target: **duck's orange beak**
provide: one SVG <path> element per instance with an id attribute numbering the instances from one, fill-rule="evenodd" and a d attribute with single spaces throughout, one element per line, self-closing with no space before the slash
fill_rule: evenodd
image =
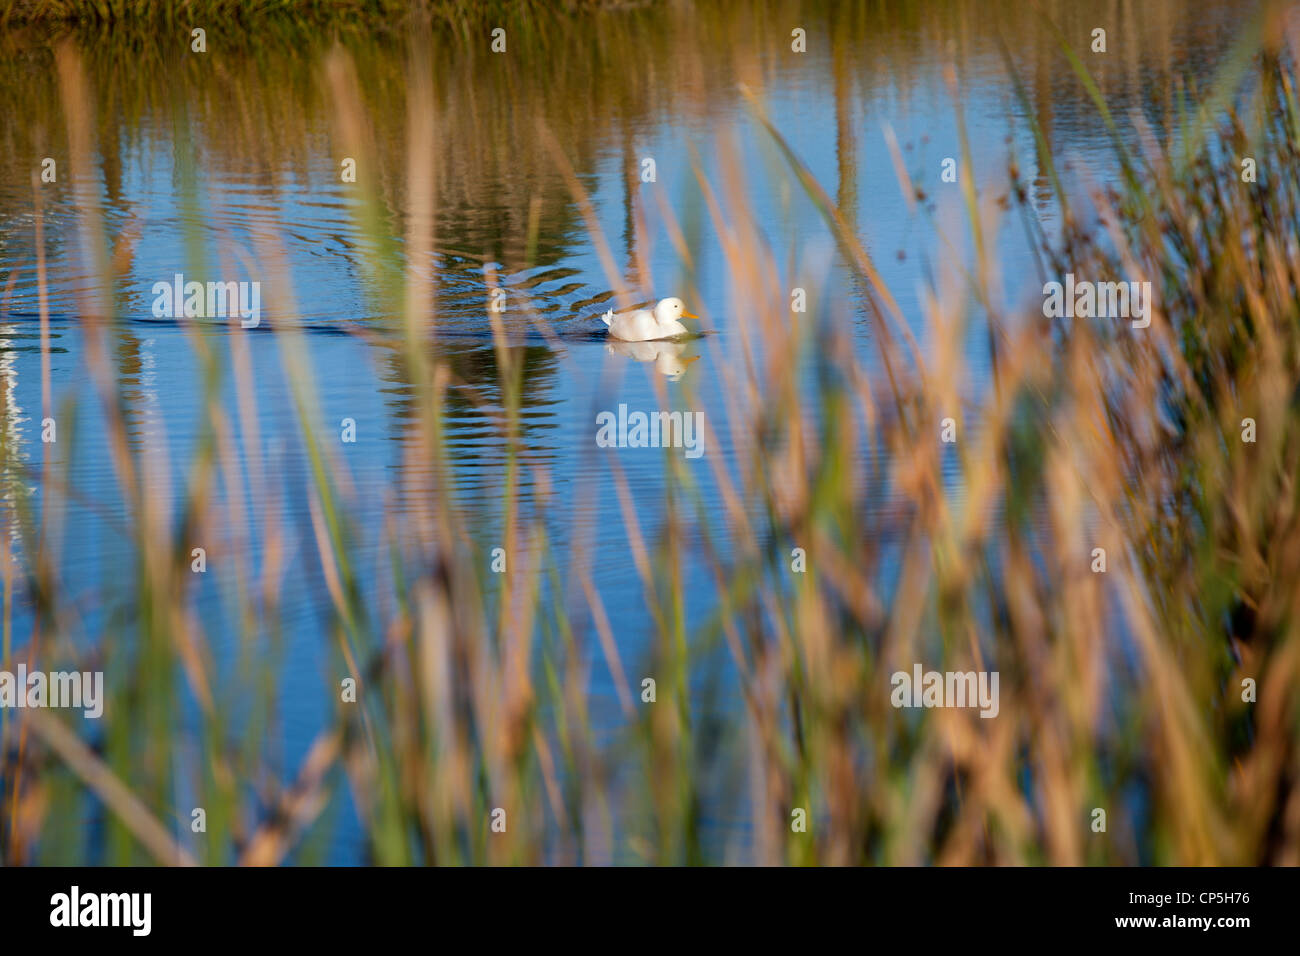
<path id="1" fill-rule="evenodd" d="M 683 309 L 682 315 L 685 317 L 698 320 L 699 317 Z"/>

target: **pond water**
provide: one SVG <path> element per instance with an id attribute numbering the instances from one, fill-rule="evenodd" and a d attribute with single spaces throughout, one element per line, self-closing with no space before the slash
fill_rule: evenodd
<path id="1" fill-rule="evenodd" d="M 660 4 L 509 27 L 507 52 L 494 55 L 487 29 L 437 30 L 418 52 L 402 31 L 345 31 L 337 38 L 291 27 L 207 28 L 205 53 L 192 53 L 189 29 L 12 29 L 0 39 L 0 383 L 5 494 L 11 506 L 25 487 L 39 507 L 54 490 L 38 479 L 43 455 L 54 461 L 67 496 L 57 572 L 76 605 L 68 639 L 86 646 L 123 615 L 123 575 L 139 573 L 130 553 L 111 435 L 87 364 L 87 317 L 113 315 L 108 357 L 124 383 L 128 444 L 153 450 L 179 488 L 203 442 L 205 354 L 213 354 L 233 439 L 218 450 L 250 497 L 276 488 L 290 533 L 281 559 L 278 747 L 292 769 L 331 712 L 330 598 L 315 550 L 307 493 L 310 471 L 277 328 L 296 327 L 315 377 L 323 435 L 354 421 L 356 441 L 336 448 L 348 471 L 362 587 L 384 560 L 381 531 L 420 510 L 430 481 L 410 459 L 413 389 L 393 347 L 397 319 L 382 270 L 420 269 L 429 290 L 416 312 L 453 372 L 445 424 L 455 495 L 484 554 L 500 540 L 507 457 L 500 425 L 501 383 L 489 309 L 494 303 L 523 376 L 521 501 L 536 507 L 534 474 L 548 475 L 548 561 L 563 570 L 581 550 L 626 662 L 640 660 L 650 627 L 621 509 L 595 442 L 599 412 L 687 406 L 712 424 L 702 456 L 685 460 L 707 503 L 720 508 L 712 462 L 743 468 L 739 438 L 726 427 L 727 366 L 740 361 L 746 290 L 736 286 L 696 173 L 721 192 L 735 185 L 779 270 L 778 288 L 815 290 L 808 313 L 852 324 L 856 346 L 871 354 L 871 325 L 819 212 L 794 179 L 739 87 L 753 89 L 776 127 L 857 229 L 916 336 L 929 347 L 921 290 L 947 281 L 970 252 L 955 186 L 941 181 L 944 158 L 963 157 L 957 117 L 965 120 L 975 183 L 1003 195 L 1012 156 L 1033 183 L 1033 212 L 1050 223 L 1055 213 L 1023 106 L 1025 102 L 1079 183 L 1112 175 L 1106 130 L 1051 32 L 1019 2 L 926 2 L 897 5 Z M 1156 0 L 1089 13 L 1065 2 L 1042 5 L 1094 72 L 1114 114 L 1162 121 L 1180 90 L 1206 84 L 1253 6 L 1216 0 Z M 206 528 L 210 569 L 195 606 L 216 653 L 234 628 L 228 597 L 235 575 L 263 571 L 267 545 L 254 508 L 243 525 Z M 627 284 L 632 301 L 678 294 L 709 334 L 678 347 L 609 348 L 599 315 L 618 304 L 616 281 Z M 155 285 L 180 273 L 191 279 L 261 282 L 259 328 L 213 318 L 191 325 L 154 315 Z M 1017 215 L 1007 214 L 996 236 L 1001 310 L 1034 300 L 1044 280 Z M 623 448 L 618 455 L 645 534 L 656 535 L 665 471 L 661 451 Z M 36 224 L 40 217 L 48 277 L 50 405 L 59 421 L 58 442 L 44 447 Z M 587 194 L 619 275 L 611 279 L 542 129 L 553 136 Z M 406 253 L 412 191 L 428 190 L 434 211 L 428 256 Z M 683 554 L 687 622 L 702 619 L 714 605 L 710 576 Z M 967 389 L 980 390 L 988 374 L 983 334 L 971 331 Z M 927 199 L 914 208 L 899 184 L 888 136 Z M 32 601 L 18 593 L 11 614 L 19 648 L 31 630 Z M 597 656 L 591 693 L 614 714 L 614 687 Z M 412 160 L 413 127 L 432 123 L 432 152 Z M 360 832 L 345 819 L 336 859 L 354 858 Z M 426 71 L 427 98 L 413 97 L 412 58 Z M 1108 53 L 1088 53 L 1092 28 L 1108 29 Z M 677 224 L 691 252 L 687 265 L 672 240 Z M 338 89 L 354 89 L 360 109 L 342 108 Z M 792 29 L 806 30 L 807 52 L 791 50 Z M 55 159 L 56 180 L 39 182 L 44 157 Z M 1022 102 L 1008 77 L 1009 62 L 1026 88 Z M 341 176 L 345 159 L 356 159 L 356 183 Z M 98 229 L 108 242 L 101 250 L 84 238 Z"/>

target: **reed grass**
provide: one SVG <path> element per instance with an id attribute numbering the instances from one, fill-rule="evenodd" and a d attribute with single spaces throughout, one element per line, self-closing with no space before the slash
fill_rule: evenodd
<path id="1" fill-rule="evenodd" d="M 737 362 L 707 339 L 727 388 L 726 430 L 740 461 L 711 460 L 722 508 L 710 507 L 676 459 L 666 460 L 662 523 L 645 528 L 617 462 L 612 476 L 653 636 L 648 661 L 625 661 L 587 563 L 549 561 L 548 475 L 520 438 L 528 372 L 508 329 L 495 323 L 497 393 L 478 409 L 505 445 L 499 524 L 511 558 L 505 576 L 490 575 L 477 516 L 455 500 L 444 420 L 463 373 L 439 346 L 438 285 L 419 264 L 448 238 L 447 189 L 429 187 L 458 172 L 436 161 L 439 130 L 459 122 L 445 106 L 428 25 L 409 30 L 402 59 L 409 109 L 396 130 L 375 111 L 346 40 L 331 48 L 312 91 L 331 111 L 333 139 L 359 156 L 402 155 L 406 166 L 374 178 L 353 223 L 381 311 L 397 320 L 377 333 L 410 381 L 409 520 L 387 526 L 382 586 L 361 586 L 352 477 L 319 424 L 319 389 L 299 330 L 275 331 L 309 460 L 310 555 L 327 584 L 330 674 L 358 681 L 358 705 L 341 704 L 298 766 L 282 767 L 265 741 L 275 718 L 268 668 L 280 640 L 279 593 L 291 531 L 276 482 L 243 482 L 225 462 L 261 468 L 256 409 L 221 404 L 221 375 L 248 381 L 250 344 L 234 335 L 228 356 L 193 328 L 192 347 L 204 357 L 202 442 L 180 486 L 157 455 L 129 443 L 123 376 L 109 347 L 123 313 L 114 285 L 130 252 L 111 245 L 97 194 L 78 195 L 77 237 L 99 267 L 85 298 L 87 359 L 109 426 L 132 554 L 130 615 L 82 647 L 69 582 L 59 580 L 59 463 L 42 462 L 40 516 L 20 493 L 3 514 L 4 661 L 129 661 L 97 735 L 47 715 L 5 718 L 0 746 L 0 861 L 283 864 L 313 859 L 350 801 L 372 863 L 1179 864 L 1300 864 L 1300 521 L 1295 480 L 1300 444 L 1300 186 L 1292 20 L 1264 20 L 1268 44 L 1236 83 L 1232 109 L 1198 118 L 1204 129 L 1179 143 L 1112 109 L 1135 130 L 1119 183 L 1075 195 L 1056 185 L 1063 227 L 1043 225 L 1032 186 L 1014 165 L 1003 186 L 1035 233 L 1047 275 L 1144 276 L 1155 281 L 1159 310 L 1149 330 L 1079 320 L 1064 326 L 1001 303 L 989 258 L 1002 214 L 992 194 L 964 181 L 961 211 L 976 255 L 926 300 L 927 349 L 917 344 L 854 228 L 844 199 L 819 183 L 765 107 L 761 67 L 738 54 L 752 109 L 858 279 L 877 354 L 869 361 L 850 345 L 851 315 L 814 293 L 815 320 L 794 323 L 771 241 L 746 198 L 747 165 L 732 141 L 713 142 L 723 176 L 711 182 L 699 166 L 700 224 L 664 204 L 673 236 L 711 228 L 724 243 Z M 222 674 L 192 601 L 188 546 L 199 529 L 234 528 L 226 547 L 263 558 L 229 595 L 242 665 Z M 591 207 L 579 172 L 591 161 L 544 123 L 534 161 L 552 169 L 543 219 L 516 218 L 478 287 L 493 287 L 492 262 L 529 260 L 545 242 L 536 232 L 575 225 Z M 935 670 L 999 670 L 1002 713 L 993 721 L 966 710 L 900 711 L 889 706 L 889 675 L 920 660 Z M 60 105 L 74 162 L 93 161 L 86 55 L 70 40 L 57 47 Z M 679 553 L 698 545 L 717 591 L 706 626 L 687 628 Z M 647 270 L 626 269 L 588 214 L 612 299 L 649 299 Z M 985 324 L 996 375 L 982 392 L 970 383 L 967 329 Z M 590 695 L 592 656 L 602 659 L 619 691 L 612 727 Z M 254 239 L 257 262 L 289 281 L 284 237 L 264 229 Z M 18 648 L 10 631 L 16 590 L 33 595 L 35 632 Z M 1046 117 L 1031 109 L 1043 171 L 1058 165 Z M 658 675 L 658 702 L 645 706 L 627 683 L 638 672 Z M 278 281 L 276 313 L 297 314 L 304 291 Z M 937 440 L 942 418 L 956 417 L 962 440 L 951 454 Z M 202 840 L 188 832 L 188 806 L 209 808 Z M 1243 184 L 1236 156 L 1255 157 L 1261 180 Z M 739 821 L 740 837 L 711 838 L 718 817 Z M 492 808 L 509 807 L 509 832 L 489 833 Z M 790 574 L 791 548 L 806 549 L 808 573 Z M 809 810 L 809 833 L 790 831 L 794 807 Z M 102 827 L 69 828 L 87 803 Z M 1105 839 L 1089 830 L 1096 807 L 1109 813 Z M 1106 548 L 1108 573 L 1091 573 L 1092 547 Z M 1239 439 L 1244 417 L 1259 423 L 1256 444 Z M 1241 701 L 1244 677 L 1258 681 L 1258 703 Z M 896 504 L 876 507 L 868 490 L 883 486 Z M 535 307 L 528 321 L 550 334 L 550 317 Z M 400 135 L 400 152 L 374 145 Z"/>

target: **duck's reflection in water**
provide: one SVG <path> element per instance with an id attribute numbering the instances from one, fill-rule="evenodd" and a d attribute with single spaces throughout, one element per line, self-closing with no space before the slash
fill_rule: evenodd
<path id="1" fill-rule="evenodd" d="M 699 360 L 700 355 L 685 355 L 688 343 L 665 340 L 634 342 L 608 340 L 607 351 L 641 362 L 652 362 L 656 370 L 674 382 L 680 380 L 689 365 Z"/>

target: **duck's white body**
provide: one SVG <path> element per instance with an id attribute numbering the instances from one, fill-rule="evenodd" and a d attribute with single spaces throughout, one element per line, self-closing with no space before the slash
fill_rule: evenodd
<path id="1" fill-rule="evenodd" d="M 682 316 L 696 318 L 685 311 L 684 304 L 679 298 L 667 298 L 660 301 L 652 311 L 643 309 L 634 312 L 615 315 L 608 313 L 601 318 L 608 326 L 611 337 L 630 342 L 648 341 L 671 338 L 689 332 L 678 320 Z"/>

